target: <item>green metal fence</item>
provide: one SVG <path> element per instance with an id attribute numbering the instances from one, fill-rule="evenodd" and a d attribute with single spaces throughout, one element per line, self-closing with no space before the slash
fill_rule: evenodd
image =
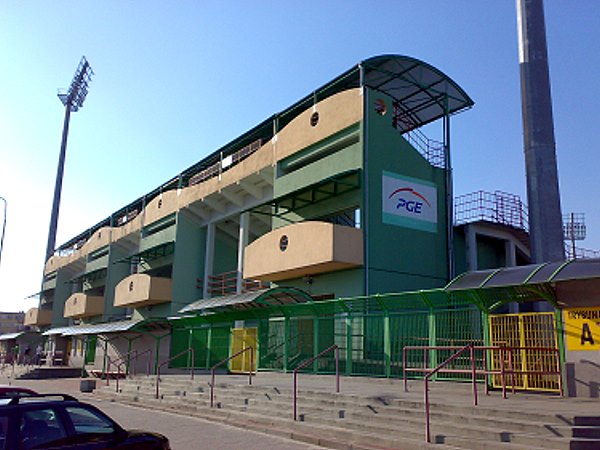
<path id="1" fill-rule="evenodd" d="M 409 294 L 395 294 L 318 302 L 312 303 L 309 308 L 305 305 L 292 306 L 271 311 L 262 310 L 236 315 L 221 314 L 175 322 L 172 337 L 171 354 L 175 354 L 193 344 L 196 351 L 195 367 L 207 368 L 230 354 L 230 334 L 236 320 L 247 319 L 258 328 L 258 370 L 291 371 L 301 363 L 334 344 L 340 348 L 340 371 L 348 375 L 362 375 L 386 377 L 398 377 L 403 375 L 403 347 L 408 346 L 441 346 L 473 344 L 484 345 L 484 313 L 473 305 L 433 291 Z M 329 354 L 303 370 L 316 373 L 332 373 L 335 369 L 333 354 Z M 428 367 L 434 367 L 451 355 L 443 351 L 429 351 Z M 423 352 L 409 352 L 407 366 L 424 367 Z M 467 363 L 457 360 L 457 368 Z M 460 375 L 444 375 L 454 379 Z M 259 311 L 263 316 L 257 317 Z"/>

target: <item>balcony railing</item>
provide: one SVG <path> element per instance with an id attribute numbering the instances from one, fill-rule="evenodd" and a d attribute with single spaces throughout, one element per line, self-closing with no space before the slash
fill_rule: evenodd
<path id="1" fill-rule="evenodd" d="M 238 271 L 230 271 L 219 274 L 208 276 L 208 293 L 212 296 L 220 296 L 234 294 L 237 292 L 237 281 Z M 242 279 L 242 292 L 247 292 L 269 288 L 270 284 L 269 282 L 247 279 Z M 198 279 L 199 283 L 202 284 L 204 280 Z"/>
<path id="2" fill-rule="evenodd" d="M 262 144 L 262 140 L 260 139 L 246 146 L 234 153 L 226 157 L 221 156 L 220 160 L 207 168 L 197 173 L 190 178 L 188 184 L 190 186 L 200 183 L 206 180 L 219 175 L 219 174 L 243 160 L 260 148 Z"/>

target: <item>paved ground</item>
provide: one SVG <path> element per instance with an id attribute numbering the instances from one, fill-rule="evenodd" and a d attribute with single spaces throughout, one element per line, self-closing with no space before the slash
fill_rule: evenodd
<path id="1" fill-rule="evenodd" d="M 236 449 L 255 450 L 268 448 L 286 450 L 317 449 L 317 447 L 190 417 L 120 405 L 105 401 L 96 400 L 92 395 L 79 393 L 80 379 L 56 379 L 52 380 L 18 380 L 16 384 L 31 387 L 41 392 L 68 392 L 96 404 L 127 428 L 139 428 L 161 432 L 170 438 L 174 450 L 215 449 Z M 600 398 L 561 398 L 557 394 L 509 393 L 507 399 L 503 399 L 500 391 L 495 391 L 486 396 L 481 385 L 478 385 L 479 405 L 518 411 L 552 411 L 558 414 L 597 415 L 600 410 Z M 423 384 L 419 381 L 409 381 L 409 392 L 404 392 L 402 380 L 392 379 L 353 377 L 341 377 L 341 393 L 373 397 L 393 397 L 423 401 Z M 468 383 L 449 383 L 437 382 L 430 384 L 430 398 L 434 408 L 436 403 L 455 405 L 473 405 L 472 385 Z M 332 376 L 300 374 L 299 379 L 299 395 L 305 389 L 334 392 L 336 379 Z M 292 388 L 292 375 L 262 371 L 253 380 L 253 385 L 275 387 L 288 390 Z M 240 375 L 217 375 L 217 389 L 220 382 L 247 384 L 249 377 Z M 205 373 L 196 374 L 196 382 L 208 385 L 211 377 Z M 0 383 L 6 383 L 8 379 L 0 374 Z M 189 375 L 168 375 L 174 377 L 189 377 Z"/>
<path id="2" fill-rule="evenodd" d="M 18 380 L 11 384 L 29 387 L 39 392 L 48 393 L 69 393 L 84 401 L 94 404 L 118 422 L 125 428 L 132 429 L 142 429 L 161 433 L 168 437 L 173 450 L 229 450 L 233 449 L 254 450 L 276 449 L 281 450 L 314 450 L 323 448 L 290 440 L 191 417 L 178 415 L 160 411 L 148 410 L 95 399 L 88 394 L 79 393 L 80 379 L 55 379 L 53 380 Z M 8 384 L 10 380 L 0 375 L 0 384 Z"/>

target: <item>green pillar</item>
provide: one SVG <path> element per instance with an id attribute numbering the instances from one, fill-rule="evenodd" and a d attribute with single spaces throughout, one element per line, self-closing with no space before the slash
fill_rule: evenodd
<path id="1" fill-rule="evenodd" d="M 313 319 L 313 357 L 317 355 L 319 352 L 319 321 L 318 317 L 315 316 Z M 318 360 L 315 360 L 313 364 L 313 373 L 318 373 Z"/>
<path id="2" fill-rule="evenodd" d="M 88 336 L 85 336 L 84 342 L 83 345 L 83 355 L 81 372 L 81 376 L 82 378 L 86 376 L 85 368 L 86 362 L 87 353 L 88 341 Z"/>
<path id="3" fill-rule="evenodd" d="M 156 345 L 155 356 L 154 373 L 157 374 L 158 367 L 159 363 L 160 347 L 160 337 L 155 337 Z"/>
<path id="4" fill-rule="evenodd" d="M 210 358 L 212 350 L 212 329 L 213 325 L 211 324 L 208 329 L 206 342 L 207 342 L 206 363 L 206 367 L 207 369 L 212 367 L 210 363 Z"/>
<path id="5" fill-rule="evenodd" d="M 436 318 L 434 309 L 430 308 L 429 312 L 428 331 L 429 337 L 429 341 L 428 345 L 434 347 L 432 346 L 436 346 L 437 341 L 436 334 Z M 431 369 L 437 366 L 437 350 L 429 350 L 429 359 L 428 364 Z"/>
<path id="6" fill-rule="evenodd" d="M 352 339 L 353 341 L 352 330 L 352 313 L 348 311 L 346 321 L 346 328 L 347 350 L 347 355 L 346 372 L 347 376 L 352 374 L 352 356 L 353 358 L 352 352 L 353 344 Z"/>
<path id="7" fill-rule="evenodd" d="M 129 338 L 126 337 L 127 341 L 128 341 L 127 356 L 127 361 L 125 374 L 127 375 L 129 374 L 130 366 L 131 355 L 132 347 L 132 343 L 133 339 Z"/>
<path id="8" fill-rule="evenodd" d="M 385 309 L 383 320 L 384 357 L 385 369 L 385 376 L 389 378 L 391 375 L 391 338 L 390 321 L 389 312 Z"/>
<path id="9" fill-rule="evenodd" d="M 481 311 L 480 313 L 482 320 L 482 326 L 484 346 L 490 346 L 490 342 L 489 317 L 489 311 Z M 492 351 L 485 350 L 487 357 L 485 358 L 487 367 L 484 368 L 487 370 L 491 370 L 493 363 L 492 358 L 488 357 L 492 355 Z M 490 377 L 492 376 L 484 375 L 485 383 L 491 385 L 490 381 L 494 378 Z"/>
<path id="10" fill-rule="evenodd" d="M 187 349 L 192 348 L 192 342 L 193 338 L 192 337 L 193 333 L 193 329 L 191 328 L 189 329 L 188 338 L 188 345 Z M 191 360 L 191 355 L 193 354 L 190 352 L 187 353 L 188 362 L 187 367 L 195 367 L 195 361 Z M 190 360 L 191 361 L 191 365 L 190 362 Z"/>
<path id="11" fill-rule="evenodd" d="M 555 308 L 554 310 L 556 326 L 556 331 L 557 341 L 559 352 L 560 365 L 561 369 L 561 375 L 563 390 L 563 395 L 565 395 L 566 385 L 567 387 L 566 371 L 564 370 L 565 366 L 565 354 L 564 331 L 564 326 L 562 312 L 561 310 Z"/>
<path id="12" fill-rule="evenodd" d="M 289 330 L 289 318 L 285 316 L 284 323 L 284 334 L 285 338 L 284 340 L 283 365 L 283 369 L 284 373 L 287 373 L 288 369 L 289 342 L 290 337 Z"/>
<path id="13" fill-rule="evenodd" d="M 104 373 L 106 369 L 108 355 L 107 354 L 108 340 L 106 339 L 104 339 L 104 352 L 103 363 L 103 367 L 102 372 Z"/>

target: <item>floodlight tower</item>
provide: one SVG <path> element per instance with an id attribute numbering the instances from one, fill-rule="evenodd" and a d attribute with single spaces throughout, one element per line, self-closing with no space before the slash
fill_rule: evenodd
<path id="1" fill-rule="evenodd" d="M 52 256 L 55 246 L 60 202 L 65 158 L 70 117 L 71 111 L 76 112 L 82 107 L 88 92 L 88 85 L 93 74 L 93 70 L 84 56 L 81 60 L 68 90 L 64 91 L 59 90 L 58 97 L 65 107 L 65 113 L 59 160 L 57 170 L 53 202 L 47 242 L 46 257 L 46 261 Z"/>
<path id="2" fill-rule="evenodd" d="M 531 247 L 534 262 L 538 263 L 564 260 L 564 252 L 561 210 L 556 156 L 552 106 L 543 5 L 543 0 L 517 0 L 517 13 L 519 40 L 519 54 L 524 141 Z"/>

